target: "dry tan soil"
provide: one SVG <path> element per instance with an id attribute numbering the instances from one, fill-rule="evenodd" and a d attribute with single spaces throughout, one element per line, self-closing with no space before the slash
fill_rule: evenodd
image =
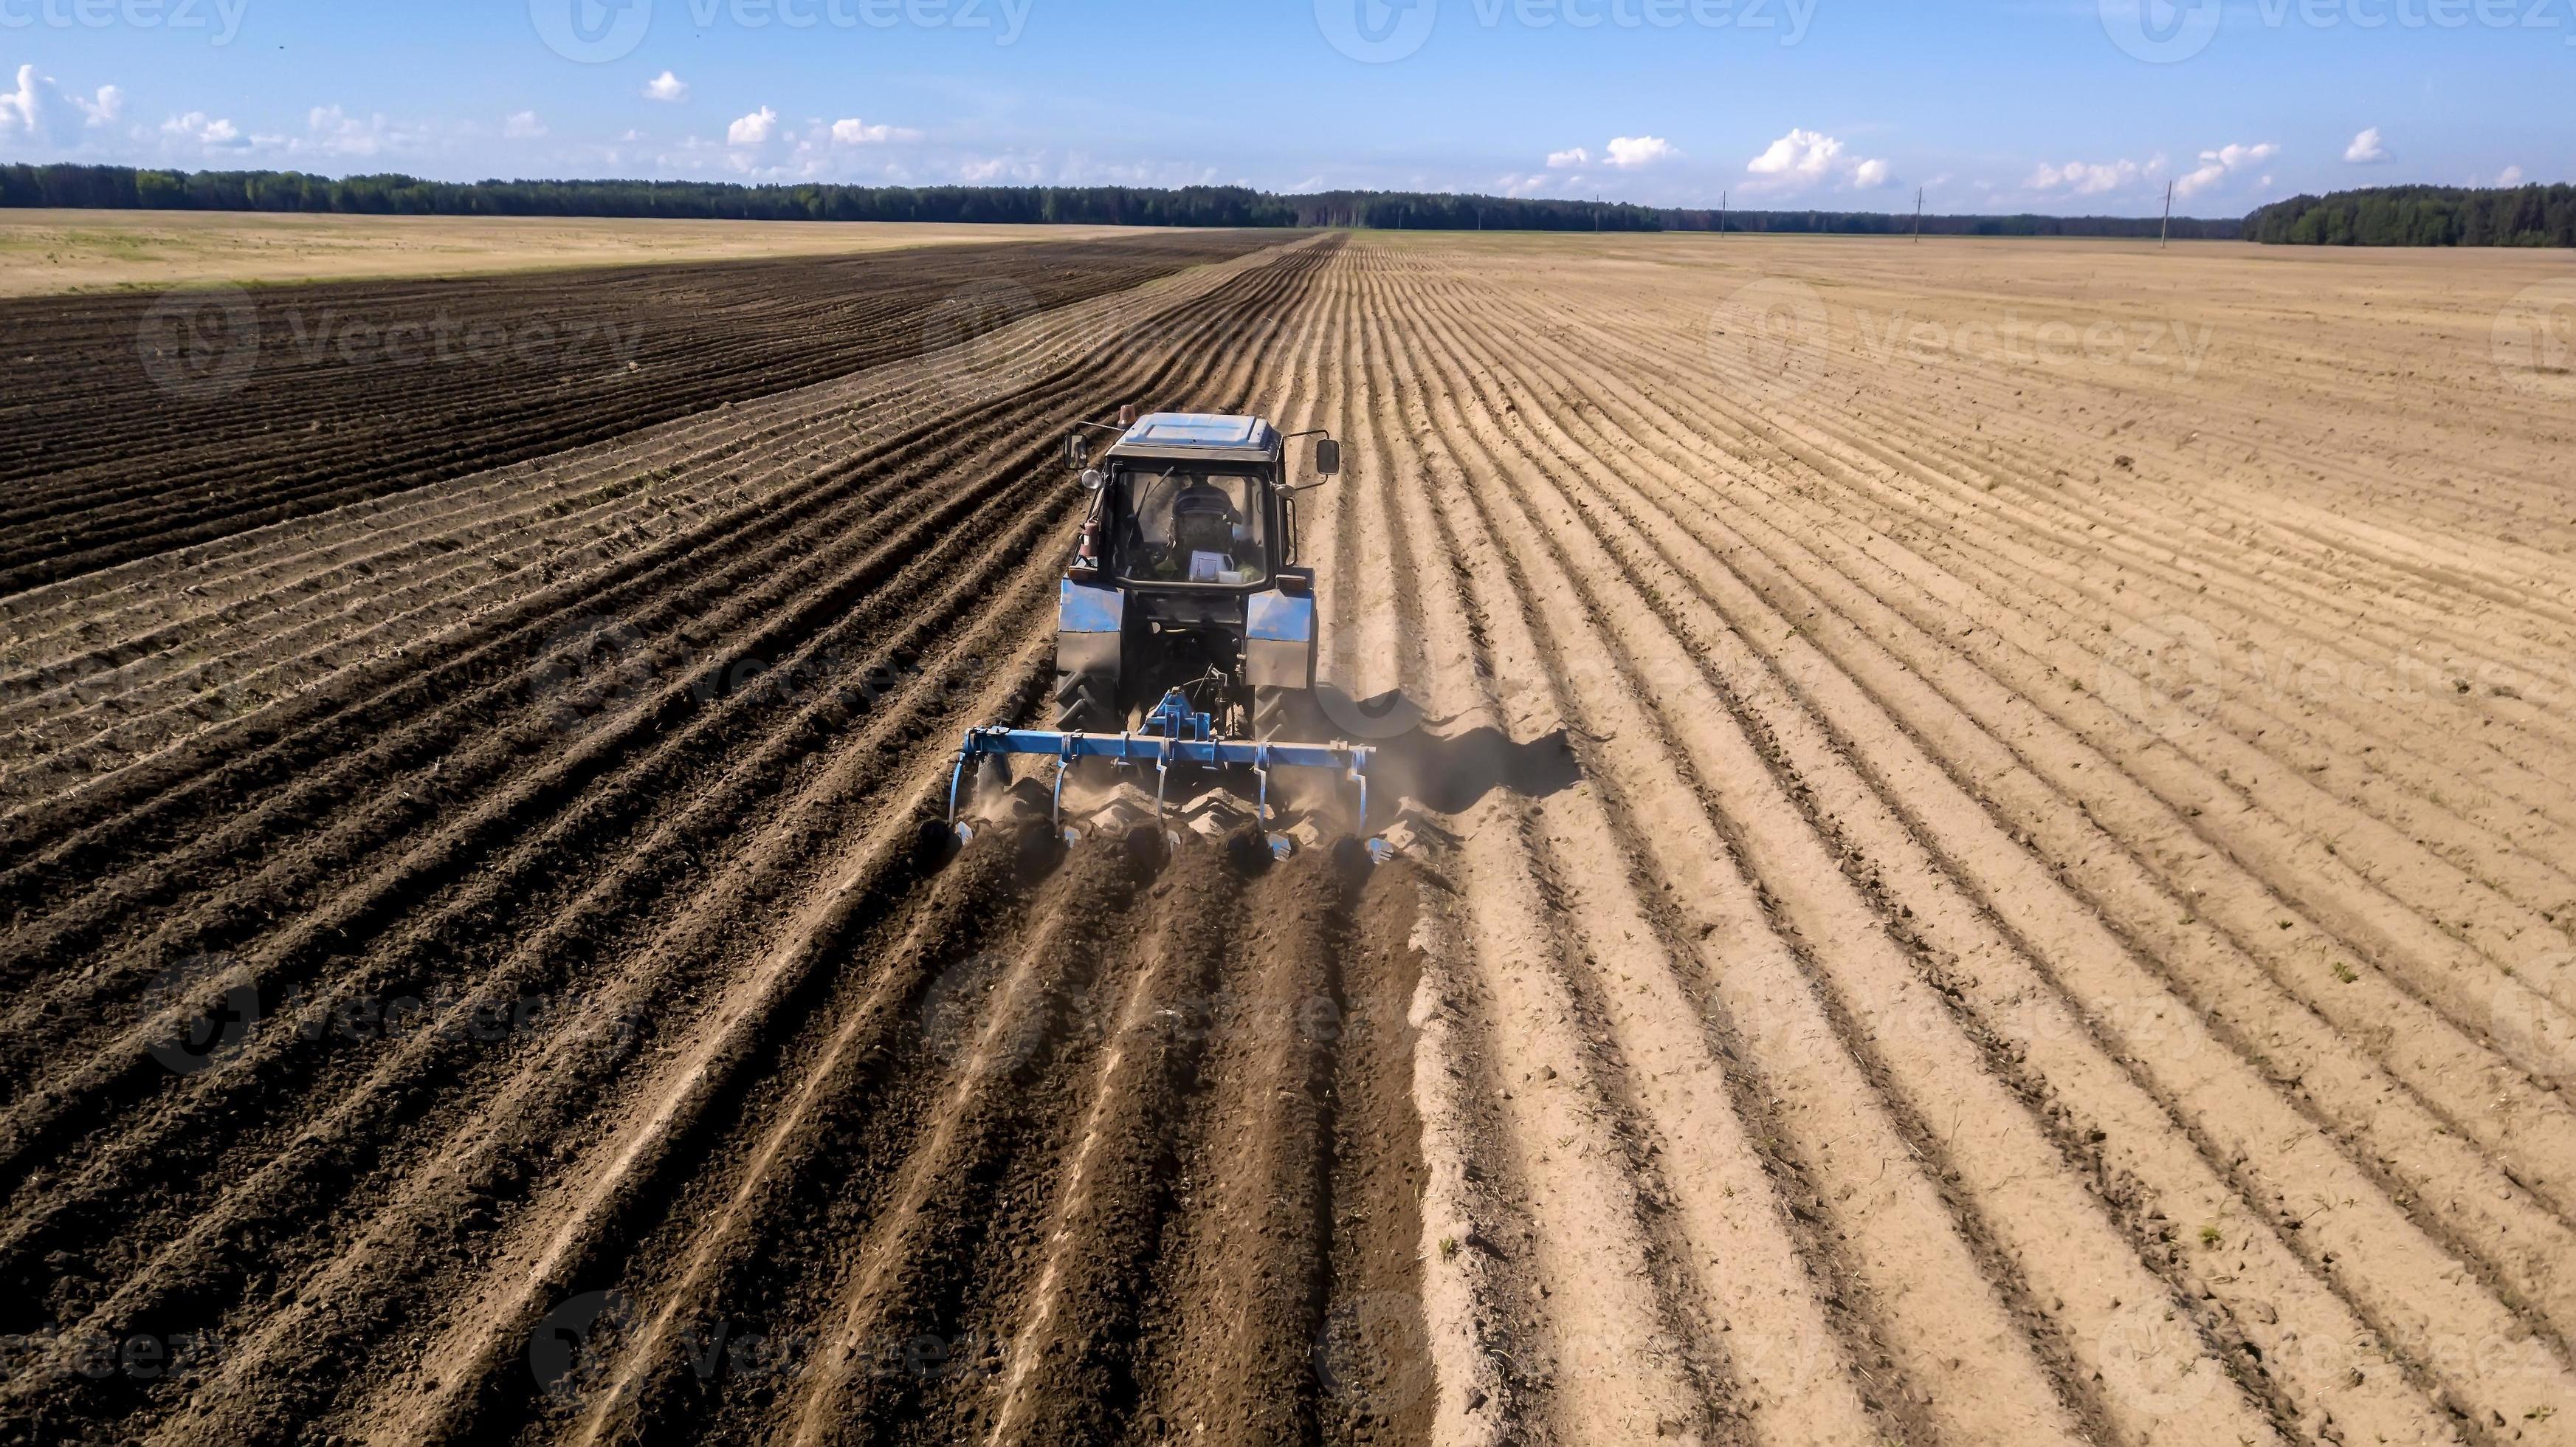
<path id="1" fill-rule="evenodd" d="M 2576 715 L 2576 389 L 2545 321 L 2564 258 L 2012 241 L 1310 236 L 1053 308 L 969 344 L 0 598 L 0 797 L 0 1175 L 1 1427 L 24 1438 L 1712 1443 L 2576 1442 Z M 1378 743 L 1395 864 L 1095 837 L 1068 851 L 994 827 L 951 862 L 918 849 L 962 727 L 1040 711 L 1054 590 L 1078 497 L 1054 464 L 1065 425 L 1123 403 L 1254 410 L 1346 439 L 1346 476 L 1304 500 L 1336 730 Z"/>

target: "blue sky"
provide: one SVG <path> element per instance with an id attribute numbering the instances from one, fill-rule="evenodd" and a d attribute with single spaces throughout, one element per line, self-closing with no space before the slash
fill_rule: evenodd
<path id="1" fill-rule="evenodd" d="M 1203 0 L 0 0 L 0 158 L 482 176 L 618 176 L 899 183 L 1243 183 L 1281 191 L 1363 186 L 1613 198 L 1657 204 L 1909 209 L 1919 184 L 1935 210 L 2151 214 L 2172 180 L 2186 214 L 2233 215 L 2285 194 L 2363 184 L 2571 179 L 2576 159 L 2576 0 Z"/>

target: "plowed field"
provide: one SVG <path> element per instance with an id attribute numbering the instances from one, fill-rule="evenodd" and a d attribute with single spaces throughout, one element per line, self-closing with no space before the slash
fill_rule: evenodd
<path id="1" fill-rule="evenodd" d="M 1275 236 L 1142 247 L 950 344 L 746 360 L 705 402 L 425 476 L 359 450 L 261 461 L 280 504 L 95 548 L 1 544 L 0 881 L 0 1440 L 2576 1443 L 2576 570 L 2566 375 L 2511 366 L 2497 323 L 2547 259 L 1953 242 Z M 1238 841 L 986 828 L 954 859 L 922 847 L 962 728 L 1041 709 L 1057 576 L 1080 498 L 1055 461 L 1065 427 L 1126 403 L 1257 412 L 1345 438 L 1346 477 L 1302 503 L 1326 619 L 1327 712 L 1384 749 L 1382 867 L 1345 840 L 1276 863 Z M 8 488 L 113 519 L 154 505 L 30 461 Z M 258 404 L 285 427 L 313 376 Z"/>

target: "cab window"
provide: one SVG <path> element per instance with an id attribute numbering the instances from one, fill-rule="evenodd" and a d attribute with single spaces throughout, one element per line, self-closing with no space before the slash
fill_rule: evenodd
<path id="1" fill-rule="evenodd" d="M 1262 480 L 1248 474 L 1190 469 L 1185 466 L 1129 469 L 1122 474 L 1126 520 L 1119 547 L 1122 575 L 1135 582 L 1238 586 L 1267 581 Z"/>

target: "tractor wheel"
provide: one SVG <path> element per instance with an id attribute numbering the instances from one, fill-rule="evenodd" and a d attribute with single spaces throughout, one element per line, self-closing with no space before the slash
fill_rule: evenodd
<path id="1" fill-rule="evenodd" d="M 1104 675 L 1088 673 L 1068 673 L 1059 675 L 1057 687 L 1057 727 L 1059 731 L 1099 734 L 1113 734 L 1123 731 L 1126 721 L 1116 702 L 1117 692 L 1114 682 Z"/>
<path id="2" fill-rule="evenodd" d="M 1255 739 L 1261 741 L 1291 741 L 1300 731 L 1305 690 L 1280 687 L 1258 687 L 1253 690 L 1253 731 Z"/>

